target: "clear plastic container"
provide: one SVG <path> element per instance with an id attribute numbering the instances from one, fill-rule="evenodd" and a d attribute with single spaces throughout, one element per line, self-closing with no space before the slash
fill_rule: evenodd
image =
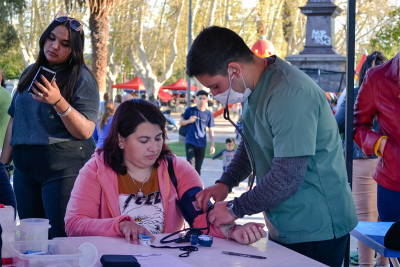
<path id="1" fill-rule="evenodd" d="M 25 241 L 34 240 L 48 240 L 48 229 L 52 227 L 50 225 L 48 219 L 28 218 L 30 219 L 22 219 L 19 226 L 20 232 L 20 240 L 27 240 Z"/>
<path id="2" fill-rule="evenodd" d="M 0 259 L 3 265 L 12 263 L 12 254 L 10 250 L 8 245 L 10 242 L 14 242 L 16 239 L 16 229 L 17 231 L 16 223 L 14 220 L 14 211 L 13 207 L 9 206 L 5 206 L 2 204 L 0 204 L 0 224 L 2 228 L 2 232 L 1 236 L 3 244 L 3 245 L 1 249 L 1 259 Z"/>
<path id="3" fill-rule="evenodd" d="M 68 243 L 62 240 L 48 240 L 44 241 L 16 241 L 9 244 L 10 249 L 13 254 L 13 263 L 15 267 L 23 267 L 27 266 L 31 267 L 58 266 L 54 264 L 65 267 L 72 266 L 74 267 L 79 266 L 79 260 L 83 255 L 81 251 L 75 247 Z M 23 254 L 28 251 L 33 251 L 37 252 L 39 247 L 43 249 L 39 250 L 51 255 L 43 255 Z"/>

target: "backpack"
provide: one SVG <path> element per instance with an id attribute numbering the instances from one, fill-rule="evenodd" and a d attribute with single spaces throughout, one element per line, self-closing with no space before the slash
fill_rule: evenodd
<path id="1" fill-rule="evenodd" d="M 189 128 L 191 123 L 188 123 L 190 124 L 180 126 L 179 131 L 179 135 L 184 136 L 185 138 L 188 128 Z M 194 107 L 189 108 L 191 109 L 191 116 L 193 116 L 194 112 Z"/>

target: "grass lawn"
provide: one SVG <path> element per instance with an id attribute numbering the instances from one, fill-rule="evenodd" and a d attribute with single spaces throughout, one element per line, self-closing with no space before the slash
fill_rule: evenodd
<path id="1" fill-rule="evenodd" d="M 185 144 L 185 143 L 174 142 L 166 144 L 168 145 L 168 146 L 176 156 L 186 157 Z M 226 148 L 225 145 L 225 143 L 215 143 L 215 147 L 216 151 L 214 155 L 216 154 L 220 151 Z M 207 145 L 205 154 L 205 158 L 211 158 L 214 156 L 212 155 L 210 155 L 210 142 L 207 142 Z M 235 151 L 237 148 L 237 144 L 235 144 Z"/>

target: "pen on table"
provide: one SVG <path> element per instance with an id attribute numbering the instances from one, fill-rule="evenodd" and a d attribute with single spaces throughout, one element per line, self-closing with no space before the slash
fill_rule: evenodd
<path id="1" fill-rule="evenodd" d="M 267 259 L 266 257 L 262 256 L 253 255 L 240 253 L 225 251 L 222 251 L 223 254 L 230 255 L 239 256 L 251 258 L 262 259 Z"/>

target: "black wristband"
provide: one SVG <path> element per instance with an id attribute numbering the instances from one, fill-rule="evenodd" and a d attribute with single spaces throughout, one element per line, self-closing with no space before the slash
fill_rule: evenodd
<path id="1" fill-rule="evenodd" d="M 61 101 L 62 97 L 52 105 L 54 107 L 55 106 Z"/>

